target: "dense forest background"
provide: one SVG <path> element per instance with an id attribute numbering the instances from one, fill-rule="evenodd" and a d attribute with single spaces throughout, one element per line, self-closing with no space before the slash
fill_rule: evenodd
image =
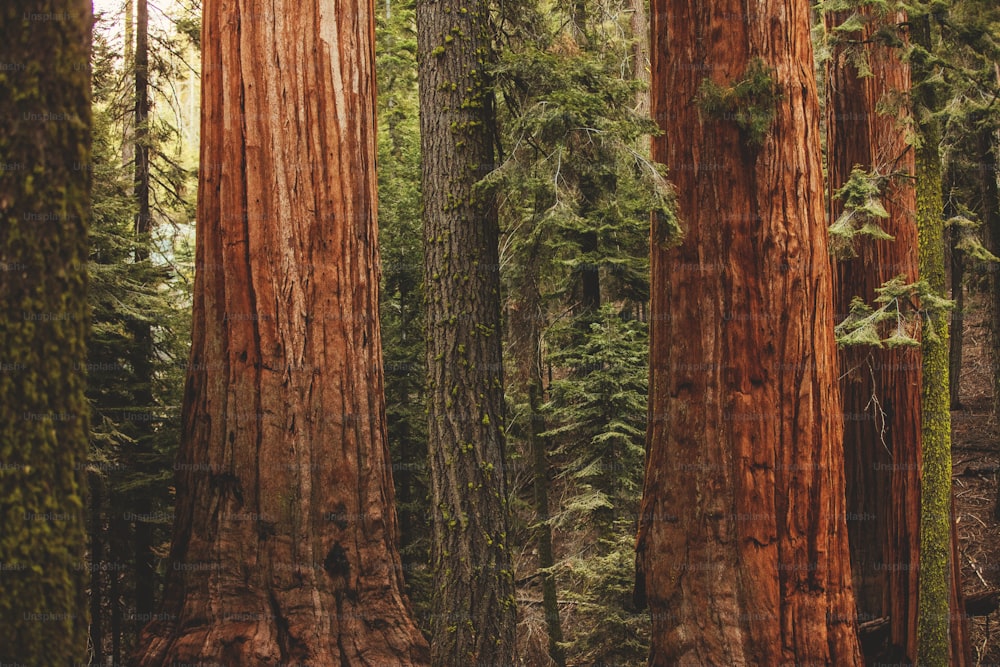
<path id="1" fill-rule="evenodd" d="M 497 194 L 504 389 L 509 553 L 517 608 L 516 656 L 525 665 L 645 665 L 650 648 L 650 613 L 634 601 L 637 531 L 645 461 L 649 385 L 650 211 L 657 221 L 651 242 L 665 245 L 676 232 L 670 174 L 650 157 L 650 139 L 662 133 L 649 113 L 649 7 L 638 0 L 576 0 L 570 3 L 505 0 L 489 6 L 496 164 L 480 185 Z M 77 565 L 85 574 L 90 618 L 87 665 L 121 665 L 156 614 L 168 572 L 182 401 L 191 339 L 199 143 L 201 5 L 193 0 L 97 2 L 90 65 L 93 105 L 92 198 L 88 261 L 90 322 L 86 364 L 91 448 L 86 463 L 87 557 Z M 1000 169 L 1000 10 L 991 0 L 909 3 L 911 20 L 928 24 L 928 41 L 900 40 L 882 19 L 891 13 L 887 3 L 827 0 L 814 7 L 813 39 L 822 105 L 831 57 L 844 53 L 861 77 L 874 76 L 862 44 L 884 45 L 925 77 L 912 101 L 906 92 L 879 98 L 877 113 L 894 119 L 911 102 L 915 111 L 897 131 L 914 151 L 928 140 L 919 127 L 934 122 L 946 222 L 949 312 L 954 513 L 974 665 L 1000 663 L 1000 642 L 990 624 L 1000 586 L 1000 265 Z M 414 0 L 387 0 L 376 8 L 378 223 L 382 266 L 380 300 L 388 438 L 399 523 L 403 576 L 416 621 L 429 636 L 433 588 L 426 346 L 417 11 Z M 854 218 L 828 219 L 840 253 L 884 233 L 878 225 L 892 207 L 884 198 L 890 174 L 859 170 L 830 192 Z M 893 285 L 877 303 L 857 303 L 837 331 L 841 347 L 907 346 L 915 342 L 910 324 L 901 324 L 890 341 L 879 326 L 911 317 L 900 303 L 934 299 L 918 287 Z M 724 91 L 705 90 L 703 102 L 748 121 L 740 130 L 753 139 L 755 117 Z M 863 637 L 880 642 L 880 618 L 861 618 Z"/>

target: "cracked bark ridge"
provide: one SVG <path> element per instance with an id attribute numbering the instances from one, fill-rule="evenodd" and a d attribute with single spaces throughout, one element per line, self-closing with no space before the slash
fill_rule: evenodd
<path id="1" fill-rule="evenodd" d="M 506 665 L 514 662 L 516 616 L 512 564 L 507 546 L 508 516 L 503 430 L 504 406 L 500 319 L 499 227 L 493 194 L 480 181 L 494 169 L 493 145 L 495 118 L 487 71 L 491 58 L 488 2 L 452 0 L 420 0 L 417 4 L 418 67 L 421 130 L 428 388 L 428 449 L 431 477 L 432 557 L 435 580 L 431 622 L 433 665 Z"/>
<path id="2" fill-rule="evenodd" d="M 410 616 L 396 544 L 397 524 L 385 426 L 378 302 L 379 264 L 376 227 L 374 27 L 371 3 L 357 0 L 264 0 L 206 0 L 204 8 L 201 151 L 193 342 L 185 390 L 183 438 L 177 464 L 177 506 L 164 603 L 158 617 L 143 630 L 133 660 L 144 667 L 197 662 L 230 665 L 426 665 L 429 649 Z"/>
<path id="3" fill-rule="evenodd" d="M 653 156 L 670 168 L 685 236 L 675 249 L 652 244 L 650 419 L 646 470 L 637 541 L 637 595 L 648 604 L 652 618 L 650 665 L 861 665 L 845 521 L 842 427 L 833 326 L 832 293 L 824 214 L 818 102 L 810 37 L 810 8 L 807 0 L 743 1 L 654 0 L 651 10 L 652 113 L 666 134 L 653 140 Z M 696 101 L 706 76 L 723 87 L 741 80 L 756 57 L 763 60 L 780 90 L 774 117 L 758 147 L 744 141 L 734 114 L 708 115 Z"/>
<path id="4" fill-rule="evenodd" d="M 838 351 L 845 430 L 844 444 L 848 529 L 859 622 L 889 618 L 888 647 L 877 647 L 869 659 L 910 663 L 916 658 L 920 505 L 921 434 L 920 390 L 922 381 L 920 348 L 877 349 L 868 347 L 849 347 Z M 898 49 L 868 39 L 876 26 L 869 25 L 858 38 L 865 46 L 836 46 L 826 69 L 829 224 L 838 218 L 844 209 L 833 193 L 845 184 L 855 166 L 882 174 L 896 173 L 885 188 L 882 201 L 890 216 L 879 224 L 894 240 L 855 239 L 856 258 L 833 260 L 835 316 L 838 322 L 847 316 L 854 296 L 873 304 L 878 287 L 901 274 L 908 283 L 917 281 L 919 258 L 915 211 L 917 198 L 912 179 L 915 172 L 914 153 L 906 139 L 904 123 L 909 110 L 878 113 L 880 103 L 889 108 L 909 94 L 911 85 L 910 66 L 900 60 Z M 862 48 L 873 75 L 863 77 L 851 63 L 849 48 Z M 855 12 L 832 12 L 825 17 L 830 31 Z M 889 25 L 905 24 L 905 13 L 897 12 L 879 20 Z M 871 20 L 871 10 L 863 7 L 857 11 Z"/>

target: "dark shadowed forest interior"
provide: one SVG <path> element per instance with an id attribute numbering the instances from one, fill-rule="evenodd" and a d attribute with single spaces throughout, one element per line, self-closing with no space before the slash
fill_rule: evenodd
<path id="1" fill-rule="evenodd" d="M 355 667 L 896 666 L 1000 666 L 1000 4 L 985 0 L 3 0 L 0 28 L 0 667 Z"/>

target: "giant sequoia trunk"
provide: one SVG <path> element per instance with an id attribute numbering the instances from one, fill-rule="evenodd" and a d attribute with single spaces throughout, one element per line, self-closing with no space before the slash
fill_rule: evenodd
<path id="1" fill-rule="evenodd" d="M 454 0 L 421 0 L 417 6 L 418 48 L 422 165 L 429 416 L 428 446 L 432 488 L 434 595 L 431 620 L 432 662 L 436 665 L 508 664 L 514 661 L 515 606 L 512 567 L 507 543 L 508 517 L 503 428 L 504 405 L 501 348 L 498 241 L 498 222 L 493 195 L 477 183 L 493 169 L 494 112 L 486 72 L 490 57 L 487 2 Z"/>
<path id="2" fill-rule="evenodd" d="M 823 194 L 818 105 L 810 38 L 810 9 L 807 0 L 749 1 L 655 0 L 652 9 L 652 111 L 666 135 L 654 141 L 653 156 L 669 166 L 685 236 L 678 248 L 652 247 L 650 419 L 645 480 L 637 544 L 638 592 L 652 613 L 651 665 L 857 665 L 860 661 L 845 520 L 842 434 Z M 781 99 L 767 94 L 769 70 Z M 725 89 L 704 90 L 706 77 Z M 748 76 L 754 84 L 730 88 Z"/>
<path id="3" fill-rule="evenodd" d="M 369 2 L 206 0 L 203 29 L 201 159 L 193 338 L 183 411 L 184 432 L 178 459 L 176 517 L 162 613 L 143 631 L 133 662 L 146 666 L 212 662 L 227 665 L 420 665 L 428 662 L 427 646 L 410 618 L 395 541 L 397 527 L 385 427 L 377 301 L 379 263 L 375 217 L 375 129 L 372 9 Z"/>
<path id="4" fill-rule="evenodd" d="M 912 663 L 916 654 L 919 525 L 920 519 L 920 408 L 921 360 L 919 348 L 878 349 L 869 347 L 849 347 L 838 351 L 843 406 L 847 520 L 853 578 L 859 619 L 863 622 L 888 617 L 890 626 L 888 646 L 865 647 L 868 659 Z M 878 27 L 871 24 L 861 35 L 851 35 L 852 41 L 861 38 L 872 76 L 862 77 L 851 63 L 850 49 L 858 49 L 857 44 L 839 44 L 827 66 L 827 144 L 830 224 L 842 214 L 843 206 L 833 193 L 847 182 L 854 166 L 891 176 L 881 200 L 890 216 L 879 224 L 895 240 L 875 240 L 865 235 L 854 239 L 855 258 L 834 260 L 834 311 L 837 322 L 845 319 L 856 296 L 873 305 L 877 287 L 900 275 L 910 284 L 918 279 L 918 247 L 915 217 L 914 158 L 899 117 L 907 112 L 878 114 L 876 106 L 910 94 L 910 66 L 900 61 L 898 49 L 865 39 Z M 826 21 L 831 32 L 854 12 L 828 14 Z M 901 12 L 880 19 L 890 25 L 903 24 L 905 17 Z M 870 20 L 870 12 L 863 8 L 860 12 Z"/>
<path id="5" fill-rule="evenodd" d="M 0 573 L 0 665 L 77 665 L 86 657 L 88 620 L 86 569 L 82 567 L 86 542 L 85 496 L 89 409 L 85 394 L 85 341 L 88 318 L 86 283 L 87 223 L 90 213 L 90 82 L 88 69 L 91 14 L 90 0 L 8 1 L 0 9 L 0 314 Z"/>

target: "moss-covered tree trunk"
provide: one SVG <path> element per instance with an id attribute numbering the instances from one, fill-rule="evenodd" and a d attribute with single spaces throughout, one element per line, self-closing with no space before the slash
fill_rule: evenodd
<path id="1" fill-rule="evenodd" d="M 922 478 L 919 641 L 919 664 L 929 666 L 953 664 L 954 653 L 949 620 L 951 616 L 951 461 L 949 372 L 948 313 L 935 313 L 928 324 L 934 331 L 934 337 L 925 333 L 923 347 L 922 433 L 924 462 Z M 924 145 L 917 151 L 917 214 L 920 231 L 921 275 L 938 295 L 946 296 L 946 282 L 944 266 L 944 236 L 940 160 L 937 147 L 938 133 L 925 125 L 922 129 Z"/>
<path id="2" fill-rule="evenodd" d="M 153 667 L 186 663 L 259 666 L 426 665 L 429 649 L 411 618 L 396 545 L 397 523 L 386 433 L 378 304 L 379 264 L 375 210 L 375 103 L 373 11 L 370 1 L 207 0 L 204 6 L 199 204 L 192 344 L 183 405 L 174 532 L 161 613 L 144 629 L 130 664 Z"/>
<path id="3" fill-rule="evenodd" d="M 0 664 L 61 666 L 82 663 L 86 658 L 88 625 L 85 504 L 89 409 L 85 396 L 85 340 L 88 318 L 86 289 L 87 225 L 90 214 L 90 53 L 91 7 L 89 0 L 8 1 L 0 10 L 0 313 L 0 499 Z"/>
<path id="4" fill-rule="evenodd" d="M 637 542 L 637 586 L 652 615 L 650 665 L 861 665 L 845 520 L 842 427 L 823 196 L 819 116 L 807 0 L 654 0 L 652 7 L 652 112 L 666 133 L 653 142 L 653 157 L 667 164 L 677 192 L 678 210 L 685 236 L 678 248 L 662 248 L 653 229 L 649 425 L 645 479 Z"/>
<path id="5" fill-rule="evenodd" d="M 949 378 L 949 313 L 937 311 L 932 314 L 924 333 L 923 346 L 922 430 L 923 464 L 921 487 L 921 534 L 918 645 L 918 664 L 930 667 L 968 664 L 970 650 L 958 574 L 959 565 L 954 558 L 952 502 L 951 434 Z M 920 275 L 934 293 L 946 297 L 945 245 L 939 122 L 933 114 L 940 109 L 935 89 L 934 71 L 925 58 L 917 57 L 913 64 L 914 91 L 921 141 L 916 153 L 916 211 L 919 236 Z M 913 41 L 926 53 L 932 51 L 931 18 L 925 15 L 912 20 Z"/>
<path id="6" fill-rule="evenodd" d="M 858 617 L 861 622 L 889 618 L 888 646 L 864 646 L 867 659 L 888 662 L 912 662 L 916 653 L 920 507 L 920 408 L 921 362 L 919 348 L 876 349 L 867 347 L 846 347 L 838 351 L 844 418 L 844 448 L 846 483 L 847 522 Z M 835 318 L 844 320 L 855 296 L 873 305 L 877 288 L 899 275 L 912 284 L 918 276 L 918 245 L 915 219 L 914 156 L 905 136 L 906 109 L 880 114 L 878 108 L 910 94 L 910 66 L 901 60 L 898 49 L 869 38 L 877 29 L 904 24 L 906 15 L 893 12 L 836 44 L 826 70 L 826 102 L 829 223 L 843 213 L 843 203 L 833 194 L 847 182 L 854 166 L 889 178 L 881 198 L 889 217 L 878 223 L 894 239 L 881 240 L 859 235 L 853 240 L 854 257 L 833 260 Z M 856 12 L 829 13 L 825 19 L 830 35 Z M 852 62 L 861 47 L 872 76 L 862 76 Z M 866 21 L 876 21 L 868 8 L 857 10 Z"/>
<path id="7" fill-rule="evenodd" d="M 500 319 L 499 232 L 494 196 L 478 182 L 494 169 L 495 114 L 487 71 L 492 56 L 487 1 L 421 0 L 417 3 L 418 69 L 421 128 L 428 392 L 428 448 L 431 474 L 432 562 L 435 578 L 431 620 L 433 665 L 509 664 L 514 660 L 516 614 L 511 560 L 508 544 L 508 516 L 503 424 L 504 406 Z"/>

